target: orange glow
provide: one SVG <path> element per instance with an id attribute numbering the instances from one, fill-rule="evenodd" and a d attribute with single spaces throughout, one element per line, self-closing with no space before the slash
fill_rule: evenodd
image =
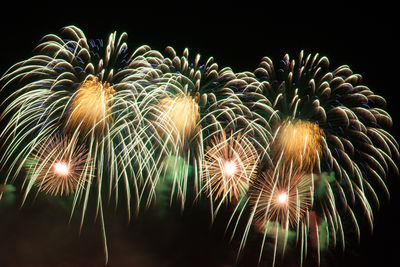
<path id="1" fill-rule="evenodd" d="M 313 170 L 318 159 L 318 154 L 320 157 L 322 150 L 322 139 L 325 135 L 323 131 L 316 123 L 298 120 L 299 121 L 287 121 L 282 124 L 278 131 L 273 145 L 275 150 L 275 157 L 279 158 L 288 163 L 293 162 L 295 165 L 300 167 L 304 170 L 311 171 Z"/>
<path id="2" fill-rule="evenodd" d="M 196 127 L 196 125 L 200 118 L 199 106 L 195 98 L 191 96 L 182 95 L 174 98 L 164 98 L 160 103 L 161 111 L 163 112 L 160 117 L 162 126 L 164 130 L 167 134 L 172 133 L 176 141 L 179 137 L 186 140 L 190 138 Z"/>
<path id="3" fill-rule="evenodd" d="M 68 116 L 68 124 L 66 125 L 67 129 L 73 131 L 79 127 L 89 131 L 94 128 L 98 130 L 103 130 L 106 124 L 110 119 L 110 109 L 115 91 L 109 83 L 99 81 L 98 77 L 90 77 L 81 84 L 78 91 L 74 97 Z"/>

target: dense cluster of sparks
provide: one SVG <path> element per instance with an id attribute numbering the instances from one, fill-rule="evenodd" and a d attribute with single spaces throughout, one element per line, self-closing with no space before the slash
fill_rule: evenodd
<path id="1" fill-rule="evenodd" d="M 316 123 L 298 120 L 294 122 L 290 121 L 284 122 L 276 132 L 272 146 L 274 150 L 273 155 L 276 161 L 282 161 L 288 163 L 292 163 L 302 169 L 312 172 L 321 155 L 322 138 L 324 137 L 324 133 Z"/>
<path id="2" fill-rule="evenodd" d="M 312 202 L 312 179 L 311 175 L 307 175 L 298 171 L 285 168 L 282 168 L 273 174 L 269 173 L 262 173 L 255 183 L 250 194 L 250 201 L 255 210 L 255 220 L 259 225 L 262 232 L 269 229 L 264 224 L 273 222 L 278 223 L 284 227 L 296 227 L 304 219 L 304 215 L 310 210 Z"/>
<path id="3" fill-rule="evenodd" d="M 246 193 L 249 187 L 250 181 L 254 180 L 254 178 L 257 172 L 258 162 L 258 155 L 255 149 L 246 137 L 239 134 L 227 137 L 225 133 L 222 133 L 222 135 L 214 138 L 210 143 L 210 145 L 206 150 L 204 157 L 203 170 L 204 188 L 209 192 L 209 196 L 216 199 L 220 198 L 225 199 L 230 202 L 231 200 L 238 201 L 242 195 Z"/>
<path id="4" fill-rule="evenodd" d="M 103 83 L 99 81 L 97 77 L 88 77 L 80 86 L 73 98 L 72 103 L 70 108 L 66 125 L 66 131 L 73 131 L 77 128 L 82 128 L 82 131 L 88 132 L 92 129 L 104 129 L 105 125 L 110 118 L 110 108 L 112 104 L 113 96 L 112 96 L 115 91 L 107 82 Z"/>
<path id="5" fill-rule="evenodd" d="M 87 180 L 87 170 L 85 171 L 84 167 L 87 160 L 87 152 L 84 148 L 67 139 L 61 139 L 60 137 L 56 136 L 40 145 L 32 155 L 26 162 L 26 166 L 31 182 L 35 182 L 38 189 L 52 195 L 67 195 L 72 194 L 75 190 L 84 190 L 84 185 Z"/>
<path id="6" fill-rule="evenodd" d="M 260 260 L 268 241 L 274 245 L 274 263 L 279 241 L 287 245 L 292 232 L 296 233 L 296 244 L 300 244 L 302 261 L 307 255 L 307 244 L 311 244 L 320 256 L 323 247 L 318 238 L 315 245 L 311 239 L 317 221 L 317 236 L 325 235 L 325 243 L 345 245 L 343 220 L 350 220 L 359 235 L 358 216 L 366 216 L 372 227 L 373 217 L 371 200 L 379 206 L 378 194 L 373 187 L 378 186 L 388 193 L 384 180 L 390 171 L 398 172 L 395 161 L 399 158 L 398 144 L 387 130 L 391 127 L 391 117 L 385 110 L 386 101 L 361 83 L 361 76 L 352 72 L 347 65 L 330 71 L 327 57 L 300 54 L 297 62 L 286 55 L 277 68 L 266 56 L 254 72 L 235 73 L 228 67 L 220 69 L 211 57 L 203 63 L 198 55 L 192 60 L 186 48 L 180 57 L 170 46 L 164 55 L 145 45 L 130 53 L 126 42 L 127 34 L 111 34 L 106 42 L 88 39 L 80 29 L 69 25 L 60 36 L 51 34 L 44 37 L 32 57 L 9 68 L 0 80 L 2 93 L 12 92 L 4 102 L 1 119 L 7 124 L 0 134 L 2 142 L 1 166 L 5 173 L 3 184 L 15 182 L 22 177 L 25 201 L 32 190 L 56 196 L 74 195 L 72 213 L 81 207 L 83 223 L 89 200 L 94 194 L 106 244 L 103 210 L 103 199 L 114 197 L 116 205 L 123 194 L 127 204 L 129 218 L 133 207 L 138 212 L 144 202 L 146 207 L 162 199 L 158 184 L 167 183 L 171 199 L 176 196 L 183 208 L 188 197 L 193 194 L 195 200 L 209 199 L 213 221 L 223 205 L 232 207 L 227 229 L 232 226 L 232 238 L 239 233 L 239 223 L 244 222 L 239 252 L 243 249 L 250 233 L 263 236 L 260 253 Z M 352 209 L 361 206 L 361 212 Z"/>
<path id="7" fill-rule="evenodd" d="M 163 125 L 162 130 L 166 134 L 173 134 L 170 138 L 174 138 L 171 140 L 175 142 L 178 140 L 189 140 L 195 130 L 200 117 L 198 103 L 190 95 L 188 96 L 183 95 L 181 96 L 168 97 L 161 100 L 160 105 L 160 111 L 159 121 L 160 125 Z"/>

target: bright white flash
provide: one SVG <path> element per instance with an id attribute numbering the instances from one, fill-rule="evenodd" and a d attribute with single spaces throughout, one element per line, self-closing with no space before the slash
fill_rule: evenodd
<path id="1" fill-rule="evenodd" d="M 69 168 L 67 163 L 65 162 L 58 162 L 56 163 L 55 163 L 53 168 L 54 172 L 58 175 L 63 176 L 67 175 L 69 172 Z"/>
<path id="2" fill-rule="evenodd" d="M 226 175 L 231 176 L 235 174 L 237 170 L 237 167 L 235 162 L 233 161 L 226 161 L 224 165 L 224 173 L 225 171 Z"/>
<path id="3" fill-rule="evenodd" d="M 278 202 L 281 204 L 286 204 L 288 201 L 288 196 L 286 192 L 282 192 L 284 193 L 280 193 L 278 196 Z"/>

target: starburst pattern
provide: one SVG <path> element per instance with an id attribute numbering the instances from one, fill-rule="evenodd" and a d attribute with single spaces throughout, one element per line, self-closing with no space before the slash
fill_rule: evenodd
<path id="1" fill-rule="evenodd" d="M 221 198 L 229 202 L 233 200 L 236 201 L 247 192 L 250 183 L 255 177 L 257 173 L 258 163 L 258 155 L 256 150 L 248 138 L 239 133 L 228 137 L 224 134 L 211 140 L 211 146 L 206 149 L 203 166 L 203 171 L 204 187 L 210 197 L 217 199 Z"/>
<path id="2" fill-rule="evenodd" d="M 308 175 L 298 169 L 294 169 L 286 166 L 283 166 L 274 173 L 268 172 L 263 172 L 260 176 L 254 183 L 251 189 L 250 198 L 250 204 L 255 210 L 255 224 L 263 231 L 268 230 L 267 223 L 278 223 L 284 228 L 296 228 L 299 223 L 304 221 L 304 215 L 312 208 L 312 196 L 314 189 L 312 179 L 312 175 Z"/>
<path id="3" fill-rule="evenodd" d="M 78 146 L 74 142 L 70 142 L 67 138 L 63 139 L 58 136 L 56 136 L 44 142 L 36 148 L 31 157 L 27 160 L 26 165 L 28 176 L 31 180 L 30 185 L 33 181 L 38 188 L 38 189 L 52 195 L 69 195 L 73 193 L 77 190 L 84 190 L 85 183 L 90 180 L 87 176 L 90 173 L 89 170 L 94 167 L 87 161 L 87 152 L 82 145 Z"/>

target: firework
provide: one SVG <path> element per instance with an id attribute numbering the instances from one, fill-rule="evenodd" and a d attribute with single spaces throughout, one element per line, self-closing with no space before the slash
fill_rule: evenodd
<path id="1" fill-rule="evenodd" d="M 182 210 L 188 197 L 199 200 L 204 192 L 210 201 L 213 221 L 223 203 L 233 208 L 227 228 L 233 224 L 232 238 L 237 232 L 240 221 L 245 220 L 245 228 L 239 250 L 243 249 L 252 227 L 263 237 L 260 259 L 268 239 L 274 242 L 274 263 L 278 244 L 282 240 L 284 251 L 290 236 L 294 235 L 301 248 L 301 258 L 307 255 L 307 244 L 311 244 L 319 252 L 331 244 L 345 246 L 343 220 L 351 219 L 359 238 L 358 213 L 363 213 L 373 228 L 373 202 L 380 206 L 376 185 L 388 194 L 384 179 L 391 170 L 398 172 L 395 162 L 399 157 L 398 144 L 388 131 L 392 123 L 390 115 L 385 111 L 386 101 L 361 83 L 361 76 L 352 72 L 347 65 L 330 71 L 327 57 L 300 54 L 297 62 L 285 56 L 277 69 L 269 58 L 265 57 L 254 72 L 234 73 L 230 67 L 220 68 L 211 57 L 202 63 L 200 55 L 191 58 L 186 48 L 180 56 L 169 46 L 164 55 L 145 45 L 130 53 L 126 42 L 127 34 L 111 33 L 106 41 L 88 39 L 80 29 L 69 25 L 59 36 L 52 34 L 45 36 L 35 50 L 33 56 L 12 66 L 0 79 L 1 92 L 11 91 L 1 117 L 6 123 L 0 134 L 3 143 L 0 165 L 5 171 L 4 184 L 23 176 L 24 202 L 33 188 L 53 196 L 73 195 L 72 215 L 81 203 L 81 226 L 84 220 L 90 197 L 94 197 L 106 244 L 103 203 L 113 197 L 117 206 L 123 192 L 129 219 L 133 208 L 138 213 L 144 201 L 148 207 L 156 200 L 171 204 L 173 197 L 178 196 Z"/>
<path id="2" fill-rule="evenodd" d="M 258 155 L 256 150 L 249 139 L 239 133 L 235 136 L 227 136 L 223 134 L 217 138 L 214 138 L 211 142 L 211 146 L 206 149 L 203 166 L 203 171 L 204 187 L 210 197 L 217 199 L 220 198 L 229 202 L 233 200 L 236 201 L 247 192 L 250 183 L 255 177 L 257 173 L 258 161 Z"/>
<path id="3" fill-rule="evenodd" d="M 307 174 L 293 164 L 287 165 L 282 164 L 279 168 L 272 168 L 261 173 L 259 177 L 252 184 L 249 190 L 249 205 L 252 211 L 251 223 L 254 225 L 255 229 L 263 235 L 259 259 L 261 259 L 267 238 L 273 241 L 274 247 L 273 264 L 274 266 L 278 246 L 280 246 L 284 254 L 288 242 L 295 237 L 296 243 L 300 243 L 302 250 L 307 243 L 308 235 L 304 233 L 308 231 L 313 232 L 310 228 L 309 219 L 313 204 L 314 182 L 314 174 Z M 301 254 L 303 257 L 304 250 Z"/>
<path id="4" fill-rule="evenodd" d="M 131 54 L 126 44 L 127 34 L 110 34 L 107 41 L 87 39 L 81 30 L 73 26 L 65 27 L 60 36 L 51 34 L 44 37 L 34 51 L 33 56 L 12 66 L 0 79 L 2 90 L 14 90 L 4 103 L 7 104 L 1 118 L 8 123 L 0 134 L 3 144 L 3 153 L 0 159 L 0 164 L 7 167 L 5 182 L 12 181 L 22 173 L 24 165 L 28 164 L 37 149 L 47 151 L 42 146 L 51 136 L 60 135 L 71 143 L 84 145 L 87 151 L 86 164 L 94 164 L 93 168 L 86 168 L 88 177 L 93 177 L 94 182 L 86 184 L 85 189 L 75 191 L 72 213 L 77 210 L 76 205 L 82 203 L 82 226 L 90 196 L 94 195 L 97 199 L 97 207 L 103 227 L 102 204 L 108 192 L 108 200 L 114 195 L 117 206 L 120 191 L 126 195 L 128 217 L 130 217 L 132 207 L 137 211 L 146 195 L 144 190 L 150 188 L 149 199 L 153 194 L 154 186 L 161 172 L 158 168 L 160 159 L 155 154 L 161 147 L 156 129 L 146 116 L 152 105 L 153 98 L 147 97 L 147 93 L 143 88 L 157 75 L 150 62 L 152 57 L 158 57 L 158 53 L 145 46 L 140 47 Z M 34 168 L 41 186 L 50 193 L 71 192 L 75 186 L 66 184 L 57 188 L 54 177 L 41 173 L 51 166 L 37 164 Z M 60 163 L 58 172 L 68 169 Z M 32 187 L 27 185 L 25 195 L 27 196 Z M 39 153 L 39 157 L 50 157 Z M 125 191 L 118 190 L 121 186 Z"/>
<path id="5" fill-rule="evenodd" d="M 83 190 L 86 182 L 90 181 L 90 177 L 86 177 L 88 170 L 92 168 L 87 160 L 87 152 L 83 146 L 76 146 L 76 144 L 67 139 L 66 139 L 57 136 L 46 141 L 38 147 L 26 163 L 26 167 L 28 170 L 28 176 L 40 190 L 52 195 L 68 195 L 73 193 L 77 190 Z"/>
<path id="6" fill-rule="evenodd" d="M 274 173 L 268 172 L 263 172 L 260 176 L 254 183 L 251 189 L 250 198 L 250 205 L 256 210 L 255 215 L 255 222 L 262 231 L 269 230 L 265 228 L 268 223 L 278 223 L 284 228 L 288 227 L 295 228 L 300 222 L 304 221 L 304 215 L 311 209 L 313 188 L 312 175 L 308 175 L 296 169 L 284 166 L 280 168 Z"/>
<path id="7" fill-rule="evenodd" d="M 202 165 L 205 155 L 204 148 L 210 146 L 216 136 L 221 136 L 228 132 L 233 132 L 233 136 L 241 132 L 251 138 L 258 129 L 258 124 L 253 123 L 251 111 L 247 108 L 236 93 L 240 88 L 244 88 L 246 83 L 236 76 L 231 69 L 227 67 L 220 70 L 213 58 L 206 59 L 205 63 L 201 63 L 200 54 L 193 59 L 189 57 L 189 51 L 185 49 L 182 56 L 178 56 L 172 47 L 167 47 L 165 57 L 156 58 L 152 63 L 157 72 L 157 76 L 147 88 L 148 92 L 156 99 L 153 112 L 154 122 L 163 138 L 165 157 L 173 156 L 182 159 L 186 162 L 185 166 L 193 169 L 193 177 L 181 177 L 177 175 L 171 175 L 177 178 L 173 185 L 182 201 L 182 206 L 188 190 L 188 184 L 193 184 L 192 193 L 197 196 L 201 195 L 205 186 L 200 173 L 204 169 Z M 188 171 L 179 171 L 180 174 L 189 172 Z M 168 169 L 173 170 L 168 162 Z"/>
<path id="8" fill-rule="evenodd" d="M 52 34 L 45 36 L 37 47 L 34 56 L 11 67 L 1 79 L 4 88 L 19 86 L 9 98 L 10 103 L 6 108 L 2 116 L 10 121 L 0 135 L 8 144 L 1 160 L 3 164 L 11 161 L 9 175 L 13 174 L 17 176 L 20 170 L 18 166 L 21 159 L 25 161 L 37 145 L 56 133 L 69 136 L 69 140 L 85 144 L 88 151 L 88 160 L 94 162 L 97 166 L 90 175 L 97 177 L 97 195 L 101 194 L 101 188 L 108 186 L 109 194 L 113 190 L 117 191 L 120 183 L 125 187 L 128 201 L 131 200 L 131 190 L 137 201 L 134 205 L 138 207 L 140 194 L 137 183 L 149 183 L 146 178 L 138 177 L 144 173 L 154 173 L 157 159 L 151 157 L 157 146 L 156 132 L 152 133 L 152 125 L 146 122 L 146 100 L 142 100 L 141 92 L 153 70 L 147 59 L 152 57 L 152 51 L 146 46 L 140 47 L 130 55 L 125 40 L 128 36 L 124 33 L 118 37 L 116 33 L 110 34 L 108 41 L 88 40 L 80 29 L 70 26 L 63 30 L 61 37 Z M 140 165 L 142 170 L 135 174 L 133 165 Z M 86 203 L 90 193 L 86 193 L 84 198 Z M 117 200 L 119 194 L 115 194 Z"/>
<path id="9" fill-rule="evenodd" d="M 298 225 L 300 214 L 308 214 L 308 223 L 302 223 L 299 231 L 297 226 L 297 233 L 303 235 L 301 247 L 305 254 L 308 235 L 321 236 L 324 232 L 326 242 L 336 246 L 338 242 L 345 247 L 343 220 L 351 220 L 359 239 L 360 230 L 358 222 L 358 215 L 364 216 L 373 228 L 373 217 L 371 200 L 379 207 L 379 201 L 373 185 L 379 186 L 388 194 L 384 180 L 390 170 L 399 171 L 394 161 L 399 158 L 398 144 L 387 131 L 392 124 L 390 115 L 384 110 L 386 103 L 383 98 L 375 94 L 367 87 L 361 84 L 361 75 L 354 74 L 347 65 L 329 72 L 329 60 L 325 57 L 306 55 L 301 51 L 298 61 L 292 60 L 286 55 L 277 69 L 269 58 L 265 57 L 254 73 L 246 73 L 248 82 L 247 91 L 250 98 L 254 100 L 253 111 L 270 124 L 270 128 L 264 127 L 268 134 L 273 136 L 269 145 L 271 160 L 268 165 L 270 175 L 261 175 L 253 190 L 259 193 L 251 197 L 253 205 L 258 203 L 251 214 L 248 225 L 254 222 L 259 227 L 261 221 L 261 229 L 268 230 L 264 223 L 270 221 L 278 222 L 281 229 L 289 229 L 290 225 Z M 300 201 L 292 205 L 291 186 L 298 187 L 301 179 L 295 179 L 288 183 L 281 171 L 283 166 L 293 165 L 304 178 L 313 175 L 311 197 L 307 192 L 306 203 L 315 203 L 311 206 Z M 321 239 L 314 238 L 318 256 L 322 248 Z M 283 187 L 288 187 L 284 194 L 280 193 Z M 242 243 L 245 243 L 247 232 L 245 232 Z M 301 212 L 294 216 L 296 208 Z M 286 202 L 286 209 L 281 204 Z M 259 119 L 259 123 L 266 123 Z"/>

